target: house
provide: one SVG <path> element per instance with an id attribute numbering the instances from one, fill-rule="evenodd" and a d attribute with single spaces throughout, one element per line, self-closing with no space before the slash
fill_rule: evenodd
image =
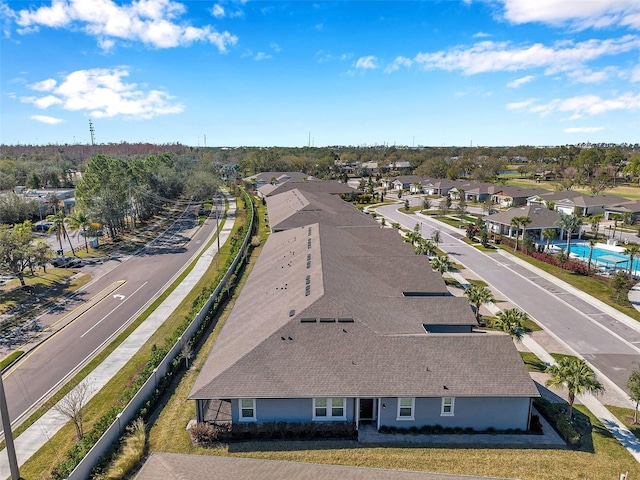
<path id="1" fill-rule="evenodd" d="M 630 219 L 632 223 L 637 221 L 640 217 L 640 201 L 636 200 L 637 201 L 629 201 L 606 206 L 605 209 L 604 216 L 605 220 L 621 219 L 626 215 L 631 215 Z"/>
<path id="2" fill-rule="evenodd" d="M 265 185 L 262 187 L 258 188 L 259 194 L 264 197 L 269 197 L 295 189 L 298 189 L 310 192 L 333 194 L 335 195 L 357 193 L 357 190 L 347 184 L 336 181 L 338 180 L 325 181 L 321 181 L 313 179 L 308 181 L 290 181 L 277 185 Z"/>
<path id="3" fill-rule="evenodd" d="M 423 179 L 422 177 L 414 175 L 402 175 L 404 176 L 399 176 L 394 179 L 391 184 L 393 190 L 409 190 L 415 186 L 415 185 L 420 183 Z M 420 193 L 419 191 L 414 193 Z"/>
<path id="4" fill-rule="evenodd" d="M 465 297 L 451 297 L 441 276 L 430 268 L 428 257 L 416 255 L 410 245 L 403 242 L 395 229 L 382 228 L 370 216 L 364 215 L 355 223 L 353 206 L 344 202 L 341 207 L 330 195 L 293 191 L 267 198 L 270 218 L 282 218 L 281 225 L 294 218 L 290 228 L 270 234 L 188 397 L 195 401 L 197 421 L 238 423 L 293 422 L 349 422 L 358 427 L 364 423 L 376 426 L 413 426 L 434 425 L 478 429 L 528 429 L 532 399 L 539 395 L 509 335 L 476 331 L 477 322 Z M 329 216 L 315 214 L 314 223 L 304 224 L 305 209 L 287 205 L 295 201 L 331 211 Z"/>
<path id="5" fill-rule="evenodd" d="M 290 181 L 294 181 L 299 182 L 313 179 L 313 177 L 302 172 L 262 172 L 255 175 L 242 179 L 245 181 L 253 184 L 255 188 L 259 188 L 264 185 L 270 184 L 275 186 Z"/>
<path id="6" fill-rule="evenodd" d="M 511 208 L 509 210 L 485 217 L 485 224 L 488 232 L 494 235 L 503 235 L 511 238 L 529 236 L 539 245 L 545 244 L 547 240 L 542 238 L 542 231 L 546 229 L 553 229 L 557 231 L 556 235 L 561 239 L 565 232 L 556 225 L 560 219 L 561 215 L 558 211 L 549 209 L 539 205 L 529 205 L 524 206 Z M 530 217 L 531 223 L 517 229 L 511 223 L 514 217 Z M 580 237 L 580 230 L 572 233 L 572 236 Z"/>
<path id="7" fill-rule="evenodd" d="M 504 186 L 491 196 L 492 203 L 493 203 L 501 207 L 513 207 L 526 204 L 527 199 L 535 195 L 541 195 L 547 193 L 552 193 L 546 189 L 523 188 L 512 186 Z"/>
<path id="8" fill-rule="evenodd" d="M 447 196 L 452 189 L 462 189 L 471 184 L 470 182 L 463 180 L 439 179 L 426 179 L 421 182 L 423 189 L 423 193 L 427 195 L 432 195 Z"/>
<path id="9" fill-rule="evenodd" d="M 627 202 L 629 200 L 613 195 L 588 195 L 583 193 L 571 191 L 559 191 L 533 195 L 527 199 L 527 205 L 537 204 L 547 207 L 551 206 L 560 212 L 566 214 L 577 214 L 583 216 L 588 216 L 596 214 L 604 214 L 606 207 Z"/>

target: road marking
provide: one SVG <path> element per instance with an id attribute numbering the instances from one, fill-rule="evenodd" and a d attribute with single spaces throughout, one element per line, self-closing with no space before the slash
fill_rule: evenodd
<path id="1" fill-rule="evenodd" d="M 80 336 L 80 338 L 82 338 L 90 332 L 96 327 L 110 315 L 123 305 L 126 301 L 127 300 L 125 300 L 120 303 L 97 322 Z M 127 299 L 129 299 L 133 296 L 149 282 L 144 282 L 141 286 L 132 293 Z"/>
<path id="2" fill-rule="evenodd" d="M 123 300 L 125 297 L 125 295 L 121 294 L 114 294 L 113 297 L 115 299 Z"/>

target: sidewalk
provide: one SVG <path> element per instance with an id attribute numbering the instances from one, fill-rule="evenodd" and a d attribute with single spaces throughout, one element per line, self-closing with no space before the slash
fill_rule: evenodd
<path id="1" fill-rule="evenodd" d="M 587 394 L 577 396 L 579 402 L 588 408 L 598 419 L 612 434 L 629 452 L 640 464 L 640 442 L 627 427 L 612 414 L 594 395 Z M 555 359 L 540 345 L 530 336 L 525 336 L 522 340 L 522 344 L 531 352 L 547 365 L 552 365 L 556 363 Z M 457 272 L 449 272 L 449 274 L 461 284 L 464 288 L 468 288 L 470 285 L 467 279 Z M 496 315 L 501 309 L 493 303 L 483 305 L 489 310 L 492 315 Z M 605 377 L 601 375 L 601 378 L 606 381 L 607 388 L 617 387 Z M 571 351 L 570 347 L 563 345 L 567 350 Z M 632 403 L 628 401 L 628 407 L 632 407 Z M 640 299 L 640 291 L 637 292 Z M 586 295 L 582 291 L 582 295 Z"/>
<path id="2" fill-rule="evenodd" d="M 213 242 L 211 246 L 201 255 L 193 269 L 155 311 L 86 378 L 91 386 L 89 394 L 91 397 L 101 390 L 111 379 L 137 352 L 177 307 L 192 289 L 209 267 L 217 253 L 217 242 Z M 52 408 L 14 440 L 18 464 L 22 465 L 36 452 L 43 446 L 70 420 Z M 234 224 L 236 205 L 234 198 L 226 195 L 229 206 L 227 213 L 228 220 L 224 224 L 220 232 L 220 244 L 223 245 L 229 237 Z M 11 474 L 8 463 L 6 450 L 1 450 L 0 455 L 0 479 L 8 478 Z M 203 248 L 208 244 L 210 237 L 203 244 Z M 212 235 L 216 234 L 214 228 Z M 202 252 L 201 248 L 198 253 Z"/>

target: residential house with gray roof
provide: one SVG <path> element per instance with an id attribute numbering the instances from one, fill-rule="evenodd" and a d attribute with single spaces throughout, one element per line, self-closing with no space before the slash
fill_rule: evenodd
<path id="1" fill-rule="evenodd" d="M 552 205 L 555 210 L 565 214 L 572 214 L 576 213 L 582 216 L 588 216 L 596 214 L 603 214 L 608 206 L 628 202 L 625 198 L 613 195 L 588 195 L 583 193 L 571 191 L 559 191 L 540 194 L 536 194 L 527 199 L 527 205 L 536 204 L 547 207 Z"/>
<path id="2" fill-rule="evenodd" d="M 395 229 L 381 228 L 374 220 L 345 202 L 336 204 L 337 197 L 294 190 L 268 198 L 269 217 L 285 228 L 270 235 L 188 397 L 196 402 L 197 421 L 244 423 L 287 422 L 345 422 L 402 427 L 430 425 L 483 429 L 527 429 L 533 397 L 540 396 L 508 334 L 478 331 L 476 320 L 466 299 L 450 295 L 441 276 L 430 268 L 428 257 L 416 255 Z M 313 211 L 291 205 L 313 205 Z M 320 214 L 319 208 L 327 208 L 328 215 Z"/>

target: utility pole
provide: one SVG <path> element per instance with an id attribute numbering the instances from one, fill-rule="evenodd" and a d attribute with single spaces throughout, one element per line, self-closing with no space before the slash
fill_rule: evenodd
<path id="1" fill-rule="evenodd" d="M 95 131 L 91 120 L 89 118 L 89 127 L 90 133 L 91 145 L 94 146 L 95 144 Z"/>
<path id="2" fill-rule="evenodd" d="M 2 418 L 2 423 L 5 437 L 6 449 L 8 456 L 11 476 L 12 480 L 19 480 L 20 476 L 11 428 L 11 424 L 9 416 L 4 387 L 1 373 L 0 375 L 0 415 Z"/>

